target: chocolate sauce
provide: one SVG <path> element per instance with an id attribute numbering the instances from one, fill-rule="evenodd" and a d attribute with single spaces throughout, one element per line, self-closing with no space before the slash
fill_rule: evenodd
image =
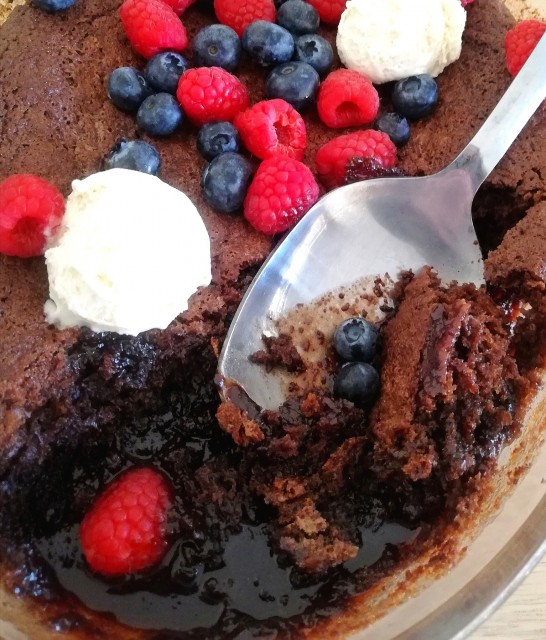
<path id="1" fill-rule="evenodd" d="M 219 400 L 212 374 L 215 362 L 212 351 L 195 350 L 197 360 L 186 372 L 175 372 L 161 392 L 157 407 L 124 410 L 114 425 L 80 443 L 63 462 L 63 473 L 57 477 L 53 471 L 59 460 L 53 455 L 46 482 L 37 477 L 34 492 L 41 481 L 44 487 L 31 513 L 20 514 L 30 527 L 18 542 L 9 536 L 10 552 L 3 551 L 19 563 L 13 579 L 14 591 L 34 598 L 51 609 L 49 624 L 54 630 L 81 629 L 92 635 L 96 632 L 86 628 L 85 617 L 78 613 L 82 604 L 128 625 L 143 629 L 153 638 L 236 638 L 243 631 L 265 637 L 278 631 L 294 637 L 301 626 L 312 624 L 342 609 L 349 597 L 394 565 L 398 558 L 397 546 L 415 539 L 420 519 L 407 516 L 391 491 L 376 483 L 348 485 L 332 502 L 340 522 L 353 521 L 358 556 L 319 576 L 298 569 L 288 555 L 279 548 L 277 514 L 249 485 L 268 478 L 267 450 L 238 448 L 217 426 L 215 415 Z M 78 538 L 78 524 L 101 488 L 128 467 L 152 465 L 171 478 L 177 498 L 169 520 L 170 549 L 160 565 L 151 571 L 109 581 L 92 573 L 84 560 Z M 108 362 L 124 361 L 124 344 L 116 341 L 118 358 L 112 359 L 112 345 L 93 345 L 89 357 L 97 358 L 101 349 Z M 366 428 L 359 412 L 352 418 L 350 405 L 346 407 L 348 427 L 341 421 L 339 439 L 347 437 L 344 429 Z M 286 407 L 283 420 L 302 420 L 293 406 Z M 276 436 L 277 422 L 273 419 L 265 427 L 270 437 Z M 77 362 L 82 371 L 89 372 L 88 356 L 83 364 L 81 349 Z M 288 461 L 284 468 L 302 473 L 298 461 Z"/>

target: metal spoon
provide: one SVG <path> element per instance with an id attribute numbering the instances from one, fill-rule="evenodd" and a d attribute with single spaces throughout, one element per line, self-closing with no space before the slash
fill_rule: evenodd
<path id="1" fill-rule="evenodd" d="M 249 361 L 249 356 L 263 347 L 262 335 L 277 335 L 275 321 L 299 303 L 309 303 L 327 292 L 354 282 L 364 276 L 388 274 L 395 279 L 402 270 L 418 271 L 425 265 L 432 265 L 444 283 L 454 281 L 483 284 L 483 267 L 480 249 L 472 222 L 471 206 L 476 191 L 500 160 L 546 96 L 546 39 L 545 35 L 478 133 L 451 164 L 438 173 L 427 177 L 377 179 L 360 182 L 339 188 L 320 199 L 284 239 L 258 272 L 241 303 L 228 332 L 218 364 L 219 378 L 236 381 L 259 407 L 275 409 L 284 401 L 279 375 Z"/>

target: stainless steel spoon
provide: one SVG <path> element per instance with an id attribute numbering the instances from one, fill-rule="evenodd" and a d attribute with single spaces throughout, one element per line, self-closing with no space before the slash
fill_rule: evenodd
<path id="1" fill-rule="evenodd" d="M 327 292 L 349 284 L 365 276 L 388 274 L 395 279 L 402 270 L 418 271 L 425 265 L 433 266 L 444 283 L 454 281 L 483 284 L 483 267 L 480 249 L 472 222 L 471 207 L 475 192 L 494 168 L 546 96 L 546 34 L 482 127 L 468 145 L 450 165 L 438 173 L 427 177 L 374 179 L 344 186 L 328 194 L 317 202 L 280 244 L 259 271 L 242 301 L 230 327 L 219 361 L 218 370 L 221 379 L 234 380 L 262 408 L 276 409 L 284 399 L 279 375 L 249 361 L 249 356 L 263 347 L 262 335 L 276 335 L 275 321 L 299 303 L 309 303 Z"/>

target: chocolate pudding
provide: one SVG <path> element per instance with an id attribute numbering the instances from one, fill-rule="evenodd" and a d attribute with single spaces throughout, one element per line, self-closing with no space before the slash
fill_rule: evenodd
<path id="1" fill-rule="evenodd" d="M 0 550 L 4 586 L 0 614 L 38 640 L 60 634 L 70 638 L 154 638 L 326 637 L 351 608 L 355 596 L 372 590 L 457 529 L 464 513 L 475 515 L 501 449 L 520 435 L 522 416 L 544 370 L 544 306 L 546 227 L 543 171 L 546 166 L 546 112 L 539 111 L 477 195 L 474 216 L 486 260 L 487 289 L 461 284 L 443 288 L 429 268 L 400 283 L 392 301 L 377 290 L 377 302 L 382 305 L 381 396 L 372 411 L 333 396 L 329 375 L 335 363 L 326 334 L 321 339 L 325 354 L 312 363 L 292 338 L 261 353 L 263 365 L 290 366 L 305 377 L 292 387 L 292 398 L 277 411 L 261 412 L 221 404 L 214 380 L 219 349 L 241 297 L 276 240 L 255 232 L 240 215 L 217 214 L 206 202 L 198 182 L 203 162 L 196 149 L 196 130 L 187 123 L 169 140 L 152 140 L 162 155 L 162 179 L 187 193 L 200 211 L 212 241 L 212 284 L 193 295 L 189 308 L 164 330 L 151 330 L 134 337 L 79 329 L 59 330 L 45 323 L 42 307 L 49 294 L 44 260 L 0 257 Z M 109 150 L 121 138 L 144 138 L 133 117 L 116 109 L 106 97 L 107 77 L 116 66 L 145 66 L 127 43 L 118 15 L 119 0 L 79 0 L 72 8 L 53 16 L 28 5 L 15 7 L 0 29 L 0 181 L 13 173 L 35 173 L 49 180 L 67 195 L 72 180 L 99 171 Z M 504 63 L 503 39 L 514 20 L 501 0 L 477 0 L 469 6 L 461 58 L 439 77 L 440 101 L 432 117 L 413 124 L 411 141 L 400 151 L 400 168 L 408 175 L 428 174 L 448 164 L 481 125 L 511 81 Z M 126 469 L 152 465 L 171 479 L 177 497 L 168 524 L 169 552 L 155 569 L 112 581 L 96 576 L 85 563 L 78 539 L 78 526 L 99 490 Z M 334 136 L 311 109 L 305 114 L 308 142 L 305 161 L 312 167 L 316 149 Z M 245 59 L 238 74 L 250 89 L 253 103 L 264 98 L 264 72 Z M 190 38 L 214 17 L 193 5 L 183 17 Z M 339 299 L 339 316 L 363 313 Z M 390 111 L 388 87 L 383 87 L 381 112 Z M 336 31 L 326 28 L 320 31 L 333 43 Z"/>

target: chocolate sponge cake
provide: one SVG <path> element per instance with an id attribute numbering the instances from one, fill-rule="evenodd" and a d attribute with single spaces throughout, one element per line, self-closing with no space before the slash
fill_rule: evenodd
<path id="1" fill-rule="evenodd" d="M 463 285 L 444 288 L 428 268 L 408 282 L 384 328 L 382 395 L 371 413 L 332 396 L 328 389 L 314 389 L 275 411 L 259 415 L 246 407 L 245 423 L 253 437 L 235 442 L 217 418 L 219 401 L 214 379 L 218 350 L 233 314 L 254 273 L 273 247 L 274 240 L 254 231 L 241 216 L 216 213 L 203 197 L 199 177 L 203 162 L 196 149 L 196 131 L 188 122 L 170 139 L 154 140 L 162 159 L 161 179 L 187 193 L 201 213 L 211 239 L 212 283 L 192 296 L 189 308 L 164 330 L 151 330 L 134 337 L 78 329 L 58 330 L 44 322 L 43 305 L 49 295 L 44 260 L 0 257 L 0 559 L 6 591 L 19 598 L 0 597 L 0 614 L 38 640 L 60 633 L 72 638 L 147 638 L 328 637 L 320 631 L 325 620 L 343 616 L 351 597 L 398 569 L 409 556 L 418 556 L 455 516 L 459 504 L 475 489 L 474 478 L 492 472 L 500 448 L 520 434 L 521 408 L 536 387 L 544 362 L 544 305 L 546 125 L 544 109 L 537 114 L 479 192 L 474 215 L 483 248 L 492 250 L 486 263 L 487 291 Z M 102 170 L 105 156 L 120 138 L 145 138 L 131 116 L 116 109 L 106 97 L 106 78 L 115 67 L 144 64 L 127 43 L 118 15 L 120 0 L 80 0 L 68 11 L 49 15 L 28 4 L 15 7 L 0 28 L 0 181 L 14 173 L 37 173 L 68 194 L 72 180 Z M 510 82 L 504 63 L 503 37 L 515 20 L 501 0 L 477 0 L 469 6 L 461 58 L 439 77 L 440 101 L 432 117 L 413 124 L 410 142 L 399 151 L 401 170 L 410 175 L 429 174 L 448 164 L 478 129 Z M 101 580 L 86 567 L 78 540 L 78 526 L 98 490 L 131 466 L 153 465 L 172 481 L 178 499 L 169 526 L 171 549 L 158 568 L 120 581 Z M 312 168 L 316 149 L 334 136 L 311 110 L 305 114 L 308 142 L 305 160 Z M 252 102 L 265 98 L 263 71 L 246 59 L 237 73 L 250 89 Z M 183 17 L 190 38 L 214 17 L 195 5 Z M 388 90 L 382 89 L 382 111 L 390 110 Z M 335 31 L 324 27 L 322 33 L 333 43 Z"/>

